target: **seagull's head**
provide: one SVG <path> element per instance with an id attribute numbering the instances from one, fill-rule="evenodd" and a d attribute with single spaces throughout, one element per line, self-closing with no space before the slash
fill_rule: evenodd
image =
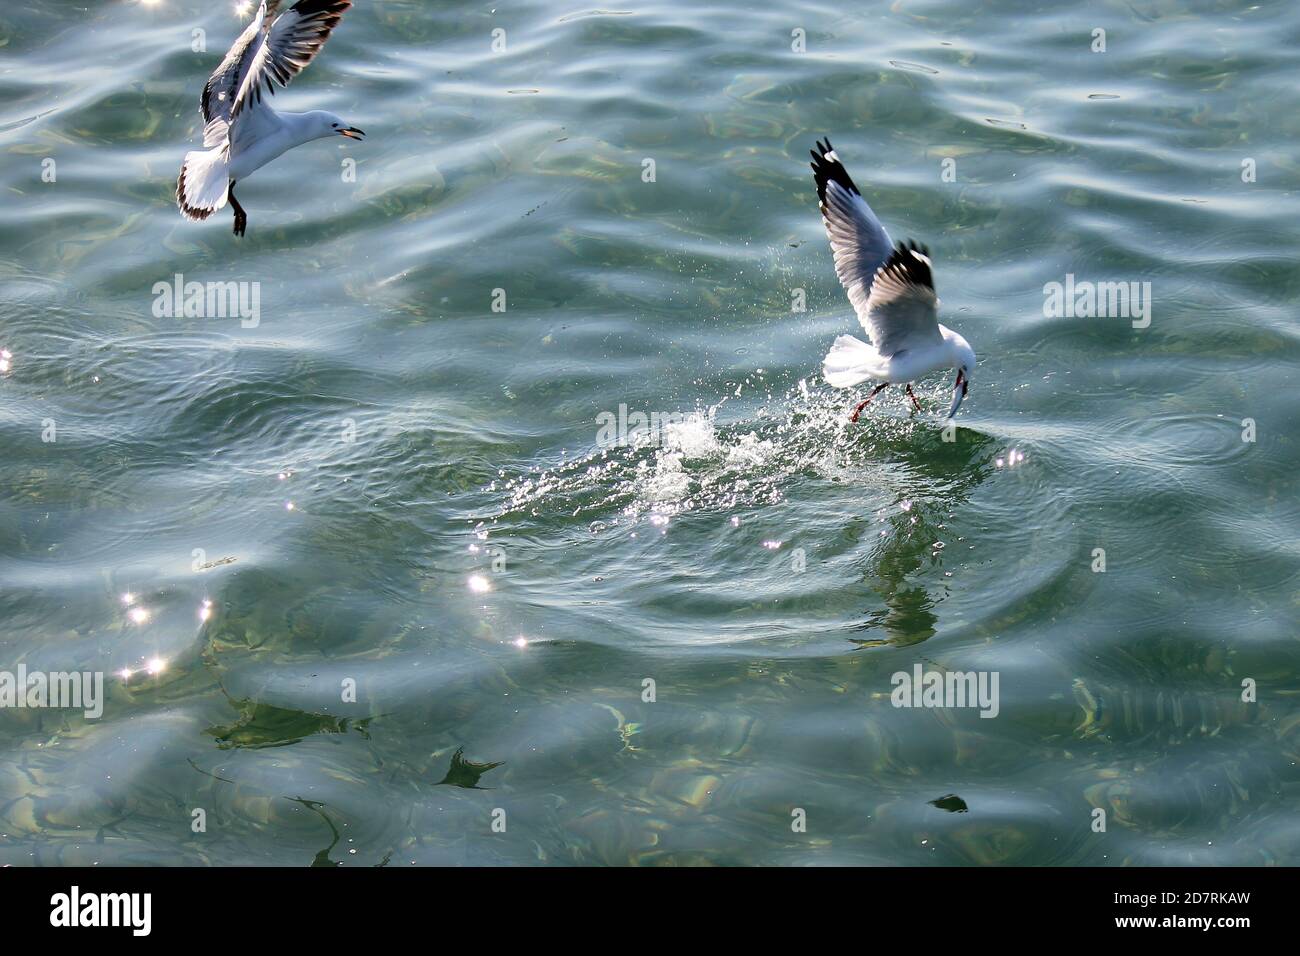
<path id="1" fill-rule="evenodd" d="M 337 135 L 359 140 L 364 137 L 364 131 L 352 126 L 336 115 L 326 111 L 311 111 L 308 115 L 317 139 Z"/>
<path id="2" fill-rule="evenodd" d="M 952 366 L 958 370 L 953 389 L 953 400 L 947 418 L 953 418 L 968 392 L 971 376 L 976 363 L 976 356 L 973 350 L 963 337 L 956 333 L 949 331 L 949 343 L 953 358 Z"/>

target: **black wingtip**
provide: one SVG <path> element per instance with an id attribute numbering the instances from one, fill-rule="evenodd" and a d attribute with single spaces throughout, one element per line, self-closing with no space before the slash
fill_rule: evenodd
<path id="1" fill-rule="evenodd" d="M 901 282 L 934 290 L 933 275 L 929 248 L 910 239 L 905 242 L 898 242 L 887 260 L 879 270 L 881 274 L 891 274 Z"/>
<path id="2" fill-rule="evenodd" d="M 814 161 L 811 165 L 817 190 L 819 202 L 824 204 L 827 184 L 833 181 L 852 194 L 860 196 L 860 192 L 835 153 L 834 148 L 827 137 L 816 142 L 817 149 L 809 152 Z"/>
<path id="3" fill-rule="evenodd" d="M 352 6 L 352 0 L 299 0 L 290 8 L 300 16 L 307 17 L 325 13 L 334 14 L 340 16 Z"/>

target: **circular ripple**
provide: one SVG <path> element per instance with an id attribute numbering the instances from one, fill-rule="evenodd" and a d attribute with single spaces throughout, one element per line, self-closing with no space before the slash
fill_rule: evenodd
<path id="1" fill-rule="evenodd" d="M 1122 446 L 1138 456 L 1144 464 L 1158 463 L 1198 467 L 1216 467 L 1232 463 L 1246 454 L 1251 445 L 1242 439 L 1242 423 L 1225 416 L 1205 413 L 1170 413 L 1130 422 Z"/>

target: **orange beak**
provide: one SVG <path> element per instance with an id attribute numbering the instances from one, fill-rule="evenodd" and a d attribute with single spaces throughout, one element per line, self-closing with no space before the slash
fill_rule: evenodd
<path id="1" fill-rule="evenodd" d="M 343 136 L 354 139 L 361 140 L 365 135 L 363 131 L 354 127 L 348 127 L 350 128 L 340 129 L 339 132 Z"/>

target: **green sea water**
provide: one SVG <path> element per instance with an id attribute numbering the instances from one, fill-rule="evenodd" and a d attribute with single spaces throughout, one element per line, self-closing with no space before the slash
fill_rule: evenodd
<path id="1" fill-rule="evenodd" d="M 1300 7 L 1284 1 L 740 3 L 358 0 L 316 61 L 272 102 L 282 110 L 329 109 L 367 132 L 366 140 L 309 143 L 239 185 L 249 234 L 236 240 L 227 210 L 203 224 L 183 221 L 172 200 L 181 157 L 202 141 L 201 87 L 244 23 L 232 2 L 12 2 L 0 9 L 0 468 L 0 671 L 103 673 L 103 710 L 0 708 L 0 863 L 19 865 L 805 864 L 1256 865 L 1300 863 L 1300 451 L 1297 442 Z M 808 149 L 827 135 L 893 236 L 929 245 L 944 323 L 962 332 L 980 356 L 955 432 L 943 433 L 949 377 L 924 381 L 921 415 L 893 388 L 849 425 L 857 394 L 823 384 L 819 362 L 836 335 L 860 330 L 836 278 L 808 166 Z M 997 677 L 997 708 L 896 706 L 890 692 L 915 669 Z M 1053 314 L 1046 285 L 1071 282 L 1147 287 L 1147 316 Z M 255 289 L 256 316 L 169 314 L 176 279 Z M 655 433 L 608 431 L 639 413 L 662 423 Z"/>

